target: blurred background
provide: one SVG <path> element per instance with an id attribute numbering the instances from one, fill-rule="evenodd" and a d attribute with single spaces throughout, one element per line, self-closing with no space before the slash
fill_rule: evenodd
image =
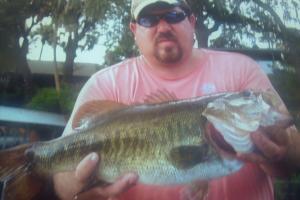
<path id="1" fill-rule="evenodd" d="M 78 92 L 87 79 L 95 72 L 125 59 L 139 54 L 128 26 L 130 19 L 130 0 L 28 0 L 16 1 L 0 0 L 0 150 L 24 143 L 47 140 L 60 136 L 72 109 Z M 267 74 L 295 119 L 298 130 L 300 125 L 300 0 L 188 0 L 197 19 L 195 41 L 195 47 L 238 52 L 245 54 L 256 60 Z M 277 180 L 275 192 L 277 200 L 287 200 L 300 199 L 300 178 L 298 174 L 288 180 Z"/>

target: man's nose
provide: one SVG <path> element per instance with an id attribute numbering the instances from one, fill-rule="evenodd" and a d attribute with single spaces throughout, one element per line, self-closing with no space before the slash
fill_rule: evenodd
<path id="1" fill-rule="evenodd" d="M 171 25 L 163 19 L 160 19 L 157 25 L 157 31 L 160 32 L 165 32 L 170 30 L 171 29 Z"/>

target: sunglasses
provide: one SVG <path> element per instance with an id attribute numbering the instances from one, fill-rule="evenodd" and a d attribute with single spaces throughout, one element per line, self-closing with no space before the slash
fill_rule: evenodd
<path id="1" fill-rule="evenodd" d="M 143 15 L 139 17 L 138 16 L 137 23 L 140 25 L 146 27 L 152 27 L 158 24 L 160 20 L 161 19 L 162 19 L 168 23 L 170 24 L 174 24 L 178 23 L 182 21 L 188 16 L 185 12 L 172 11 L 159 15 Z"/>

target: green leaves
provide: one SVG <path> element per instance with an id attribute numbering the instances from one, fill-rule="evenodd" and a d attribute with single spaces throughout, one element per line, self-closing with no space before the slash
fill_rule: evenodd
<path id="1" fill-rule="evenodd" d="M 45 88 L 39 89 L 30 101 L 31 102 L 27 103 L 26 107 L 37 110 L 47 111 L 52 112 L 61 112 L 65 114 L 70 114 L 74 106 L 75 101 L 79 91 L 79 89 L 77 88 L 66 85 L 65 84 L 61 91 L 61 94 L 58 94 L 55 88 Z"/>

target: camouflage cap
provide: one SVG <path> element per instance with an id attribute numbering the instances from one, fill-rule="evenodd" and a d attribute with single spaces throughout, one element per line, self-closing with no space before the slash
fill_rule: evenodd
<path id="1" fill-rule="evenodd" d="M 188 9 L 190 9 L 190 8 L 187 3 L 186 0 L 132 0 L 131 7 L 131 14 L 133 19 L 137 19 L 138 16 L 142 10 L 148 6 L 156 4 L 163 3 L 167 5 L 174 6 L 182 6 Z"/>

